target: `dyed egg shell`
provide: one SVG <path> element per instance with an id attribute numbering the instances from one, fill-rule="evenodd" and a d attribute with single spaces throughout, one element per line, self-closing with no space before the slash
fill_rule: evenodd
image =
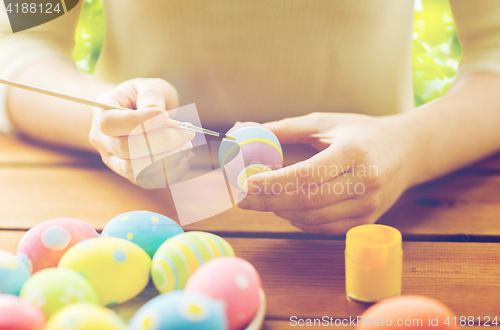
<path id="1" fill-rule="evenodd" d="M 151 264 L 151 259 L 147 253 L 137 245 L 124 239 L 111 237 L 109 238 L 95 238 L 84 241 L 73 246 L 63 257 L 59 263 L 59 268 L 68 268 L 79 272 L 84 275 L 95 290 L 101 304 L 108 306 L 122 303 L 138 295 L 146 286 L 149 280 L 149 272 Z"/>
<path id="2" fill-rule="evenodd" d="M 53 268 L 49 268 L 40 271 L 28 279 L 21 290 L 20 297 L 34 306 L 38 308 L 49 318 L 57 311 L 68 305 L 81 302 L 85 302 L 95 304 L 99 303 L 96 293 L 89 283 L 82 274 L 69 269 Z"/>
<path id="3" fill-rule="evenodd" d="M 229 130 L 227 134 L 235 138 L 236 142 L 224 139 L 221 143 L 219 150 L 219 161 L 226 174 L 228 180 L 233 186 L 238 187 L 243 191 L 243 185 L 246 179 L 252 175 L 281 168 L 283 164 L 283 153 L 279 141 L 272 131 L 257 123 L 248 122 L 236 126 Z"/>
<path id="4" fill-rule="evenodd" d="M 152 257 L 161 244 L 171 237 L 184 232 L 181 226 L 171 219 L 163 215 L 157 213 L 145 211 L 132 211 L 120 215 L 112 219 L 104 228 L 101 235 L 103 237 L 116 237 L 126 239 L 140 246 Z"/>
<path id="5" fill-rule="evenodd" d="M 189 232 L 174 236 L 161 245 L 153 258 L 151 272 L 153 281 L 157 289 L 162 293 L 183 289 L 189 277 L 204 263 L 215 258 L 223 256 L 234 256 L 234 252 L 231 246 L 222 238 L 213 234 L 202 232 Z"/>
<path id="6" fill-rule="evenodd" d="M 8 294 L 0 294 L 0 329 L 17 330 L 43 330 L 46 320 L 44 315 L 41 311 L 25 301 L 16 296 Z"/>
<path id="7" fill-rule="evenodd" d="M 30 276 L 31 274 L 29 269 L 27 265 L 24 261 L 20 260 L 13 254 L 4 251 L 0 251 L 0 293 L 2 293 L 18 295 L 23 285 Z"/>
<path id="8" fill-rule="evenodd" d="M 251 321 L 259 309 L 261 281 L 257 272 L 253 266 L 248 262 L 240 258 L 234 257 L 223 257 L 209 261 L 200 267 L 189 279 L 185 288 L 185 292 L 197 292 L 208 296 L 216 300 L 225 301 L 225 310 L 230 330 L 234 330 L 239 329 Z"/>
<path id="9" fill-rule="evenodd" d="M 33 274 L 44 268 L 56 267 L 60 259 L 67 250 L 78 242 L 99 236 L 92 226 L 81 220 L 70 218 L 58 218 L 56 219 L 48 220 L 41 223 L 28 230 L 21 240 L 18 246 L 17 253 L 19 255 L 25 254 L 31 262 Z"/>
<path id="10" fill-rule="evenodd" d="M 201 294 L 191 292 L 177 291 L 160 295 L 151 300 L 141 307 L 131 319 L 129 325 L 129 330 L 157 329 L 180 330 L 196 330 L 200 329 L 207 330 L 223 330 L 227 329 L 227 323 L 224 312 L 223 305 L 219 302 Z"/>
<path id="11" fill-rule="evenodd" d="M 453 318 L 455 315 L 446 305 L 434 299 L 421 296 L 402 296 L 383 300 L 367 309 L 362 315 L 364 319 L 358 323 L 356 329 L 363 330 L 385 328 L 393 328 L 395 327 L 407 329 L 415 329 L 430 328 L 438 330 L 451 329 L 456 329 L 460 328 L 454 325 Z M 438 318 L 438 322 L 429 328 L 429 316 L 431 320 Z M 404 321 L 408 320 L 412 322 L 398 326 L 396 322 L 400 319 Z M 418 319 L 422 320 L 421 325 L 413 321 Z M 448 317 L 449 325 L 443 323 Z M 369 318 L 373 322 L 368 322 Z"/>
<path id="12" fill-rule="evenodd" d="M 77 304 L 69 305 L 53 315 L 46 325 L 45 330 L 127 330 L 127 326 L 125 322 L 112 311 L 102 306 L 84 303 L 79 303 Z"/>

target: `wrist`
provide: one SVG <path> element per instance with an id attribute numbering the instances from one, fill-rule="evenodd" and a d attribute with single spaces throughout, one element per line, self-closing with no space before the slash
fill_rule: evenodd
<path id="1" fill-rule="evenodd" d="M 388 131 L 392 136 L 400 151 L 399 162 L 401 166 L 401 175 L 405 190 L 427 181 L 426 173 L 428 173 L 429 155 L 425 146 L 427 145 L 428 135 L 422 134 L 417 118 L 412 115 L 419 110 L 415 110 L 411 112 L 387 117 Z"/>

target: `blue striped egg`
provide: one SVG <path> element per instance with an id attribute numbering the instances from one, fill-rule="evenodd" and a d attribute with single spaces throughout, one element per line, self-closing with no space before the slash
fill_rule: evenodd
<path id="1" fill-rule="evenodd" d="M 234 256 L 234 252 L 231 246 L 222 238 L 213 234 L 202 232 L 189 232 L 177 235 L 169 239 L 164 243 L 160 247 L 155 254 L 152 261 L 151 273 L 153 281 L 157 289 L 162 293 L 169 292 L 175 290 L 182 290 L 190 276 L 204 263 L 215 258 L 225 256 Z"/>

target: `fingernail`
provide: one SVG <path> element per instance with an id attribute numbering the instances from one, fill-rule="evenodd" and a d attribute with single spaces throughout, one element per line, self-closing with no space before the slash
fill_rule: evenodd
<path id="1" fill-rule="evenodd" d="M 165 113 L 160 113 L 156 115 L 155 114 L 154 119 L 155 123 L 159 125 L 164 125 L 168 123 L 169 119 L 168 115 Z"/>

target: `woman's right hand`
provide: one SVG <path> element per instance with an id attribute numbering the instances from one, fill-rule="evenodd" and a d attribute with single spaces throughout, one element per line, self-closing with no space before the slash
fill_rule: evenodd
<path id="1" fill-rule="evenodd" d="M 179 180 L 188 170 L 194 158 L 191 141 L 196 133 L 166 125 L 169 115 L 173 114 L 172 110 L 178 107 L 178 95 L 174 87 L 162 79 L 133 79 L 124 82 L 113 89 L 101 95 L 97 101 L 106 104 L 119 106 L 135 110 L 128 111 L 116 109 L 106 110 L 94 108 L 93 122 L 90 133 L 90 141 L 100 154 L 104 163 L 113 171 L 144 188 L 158 188 L 165 187 L 167 176 L 169 184 Z M 152 159 L 157 160 L 156 165 L 142 171 L 138 179 L 138 165 L 141 170 L 152 163 Z M 141 125 L 147 131 L 142 134 Z M 154 148 L 146 147 L 146 141 Z"/>

